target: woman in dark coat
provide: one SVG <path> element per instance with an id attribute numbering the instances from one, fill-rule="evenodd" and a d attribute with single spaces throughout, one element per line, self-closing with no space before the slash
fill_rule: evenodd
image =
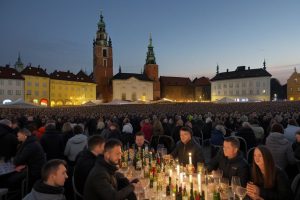
<path id="1" fill-rule="evenodd" d="M 280 168 L 276 167 L 271 153 L 265 146 L 260 146 L 255 147 L 254 154 L 254 161 L 252 165 L 252 172 L 251 176 L 252 182 L 247 183 L 247 194 L 251 199 L 256 200 L 284 200 L 293 199 L 292 191 L 286 174 Z"/>

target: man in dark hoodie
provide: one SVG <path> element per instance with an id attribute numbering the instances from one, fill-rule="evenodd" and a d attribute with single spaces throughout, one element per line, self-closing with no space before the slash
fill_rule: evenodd
<path id="1" fill-rule="evenodd" d="M 121 158 L 122 152 L 122 144 L 119 140 L 111 139 L 106 142 L 104 150 L 104 156 L 99 158 L 91 171 L 88 176 L 84 189 L 84 199 L 91 200 L 115 200 L 132 199 L 136 199 L 135 196 L 131 198 L 130 195 L 132 195 L 135 188 L 135 183 L 129 183 L 127 186 L 120 188 L 121 182 L 125 183 L 124 182 L 125 177 L 121 177 L 115 172 L 119 169 L 117 166 Z"/>
<path id="2" fill-rule="evenodd" d="M 17 137 L 15 136 L 14 131 L 12 128 L 12 123 L 10 120 L 6 119 L 2 119 L 1 121 L 0 119 L 0 159 L 2 158 L 6 161 L 10 160 L 11 158 L 15 156 L 18 143 Z"/>
<path id="3" fill-rule="evenodd" d="M 249 178 L 249 169 L 247 161 L 243 158 L 242 153 L 239 151 L 240 143 L 238 139 L 234 137 L 228 137 L 224 139 L 223 147 L 223 151 L 221 151 L 209 162 L 208 167 L 208 171 L 216 170 L 219 169 L 223 171 L 223 177 L 227 178 L 231 181 L 232 176 L 236 176 L 240 177 L 241 185 L 245 187 Z"/>
<path id="4" fill-rule="evenodd" d="M 67 174 L 66 165 L 67 167 L 66 161 L 57 159 L 54 159 L 49 161 L 43 166 L 41 174 L 42 176 L 42 180 L 37 181 L 34 185 L 33 189 L 32 190 L 23 200 L 64 200 L 66 199 L 64 195 L 64 188 L 63 188 L 66 178 L 68 178 Z"/>
<path id="5" fill-rule="evenodd" d="M 60 131 L 56 130 L 56 124 L 54 120 L 48 120 L 45 126 L 45 132 L 41 138 L 40 140 L 40 144 L 41 144 L 46 154 L 47 160 L 56 159 L 63 159 L 64 157 L 63 153 L 65 148 L 62 136 L 63 137 Z"/>
<path id="6" fill-rule="evenodd" d="M 101 155 L 103 156 L 105 141 L 103 137 L 99 135 L 92 135 L 88 140 L 88 149 L 84 150 L 83 151 L 79 153 L 74 171 L 74 175 L 75 185 L 77 189 L 80 194 L 83 194 L 84 186 L 89 173 L 94 166 L 96 161 L 97 156 Z"/>

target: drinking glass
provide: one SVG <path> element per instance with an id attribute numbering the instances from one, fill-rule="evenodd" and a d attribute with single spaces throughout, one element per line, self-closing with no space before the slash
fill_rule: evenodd
<path id="1" fill-rule="evenodd" d="M 212 175 L 217 185 L 218 184 L 220 183 L 220 179 L 221 179 L 223 175 L 223 171 L 219 169 L 218 170 L 212 171 Z"/>
<path id="2" fill-rule="evenodd" d="M 234 197 L 233 197 L 235 200 L 236 188 L 239 186 L 241 186 L 240 178 L 237 176 L 232 176 L 231 183 L 231 185 Z"/>
<path id="3" fill-rule="evenodd" d="M 243 200 L 245 198 L 247 191 L 247 189 L 243 187 L 239 186 L 237 186 L 236 189 L 236 193 L 240 200 Z"/>
<path id="4" fill-rule="evenodd" d="M 197 165 L 197 172 L 202 173 L 203 172 L 204 164 L 205 163 L 198 162 Z"/>

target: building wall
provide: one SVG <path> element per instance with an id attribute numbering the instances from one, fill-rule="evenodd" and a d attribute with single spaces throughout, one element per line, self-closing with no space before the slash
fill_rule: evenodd
<path id="1" fill-rule="evenodd" d="M 137 100 L 148 101 L 152 101 L 153 99 L 153 82 L 149 81 L 141 81 L 137 79 L 132 77 L 132 78 L 125 80 L 113 80 L 113 99 L 116 100 L 126 100 L 133 101 Z"/>
<path id="2" fill-rule="evenodd" d="M 190 86 L 166 86 L 162 85 L 161 90 L 161 97 L 164 98 L 170 99 L 175 101 L 193 101 L 194 99 L 194 87 Z"/>
<path id="3" fill-rule="evenodd" d="M 160 99 L 160 83 L 158 75 L 159 74 L 158 69 L 158 65 L 156 64 L 146 64 L 144 67 L 145 73 L 149 79 L 153 80 L 153 99 L 156 100 Z"/>
<path id="4" fill-rule="evenodd" d="M 69 105 L 67 106 L 76 105 L 81 105 L 89 101 L 97 99 L 96 98 L 96 84 L 94 83 L 80 82 L 70 81 L 60 80 L 50 79 L 50 98 L 51 106 L 58 106 Z"/>
<path id="5" fill-rule="evenodd" d="M 211 86 L 198 86 L 196 87 L 195 88 L 195 100 L 198 101 L 210 101 L 211 99 Z"/>
<path id="6" fill-rule="evenodd" d="M 32 76 L 27 75 L 23 75 L 24 79 L 25 77 L 24 88 L 24 96 L 25 102 L 39 104 L 40 106 L 43 99 L 44 101 L 42 102 L 47 102 L 47 105 L 49 105 L 49 81 L 50 79 L 46 77 Z"/>
<path id="7" fill-rule="evenodd" d="M 211 99 L 212 101 L 216 101 L 226 97 L 233 99 L 233 100 L 242 101 L 242 99 L 251 99 L 261 101 L 269 101 L 270 99 L 270 77 L 255 77 L 255 78 L 233 79 L 227 80 L 213 81 L 211 87 Z"/>
<path id="8" fill-rule="evenodd" d="M 24 99 L 24 80 L 16 79 L 0 79 L 0 104 L 3 104 L 3 101 L 6 100 L 15 101 L 19 99 L 25 100 Z"/>
<path id="9" fill-rule="evenodd" d="M 288 100 L 292 100 L 290 101 L 296 100 L 300 100 L 300 73 L 295 73 L 295 71 L 287 81 L 287 96 Z"/>

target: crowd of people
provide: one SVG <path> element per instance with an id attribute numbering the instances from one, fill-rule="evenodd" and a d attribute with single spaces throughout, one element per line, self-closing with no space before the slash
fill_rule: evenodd
<path id="1" fill-rule="evenodd" d="M 168 146 L 169 157 L 177 158 L 183 165 L 188 163 L 187 152 L 192 152 L 194 165 L 198 162 L 204 162 L 208 171 L 223 170 L 223 176 L 230 180 L 233 176 L 240 176 L 242 186 L 246 187 L 248 197 L 252 199 L 300 199 L 300 181 L 297 182 L 299 176 L 300 142 L 300 102 L 261 102 L 259 103 L 232 103 L 228 104 L 198 103 L 115 105 L 83 107 L 21 109 L 1 109 L 0 132 L 0 157 L 3 162 L 12 162 L 15 166 L 14 172 L 0 175 L 0 188 L 9 188 L 10 192 L 22 187 L 23 180 L 28 180 L 28 194 L 24 199 L 73 199 L 74 189 L 72 185 L 72 179 L 82 199 L 136 199 L 134 192 L 136 184 L 117 171 L 117 165 L 121 159 L 122 147 L 129 143 L 143 148 L 146 144 L 151 148 L 156 148 L 152 138 L 159 136 L 168 136 L 176 144 Z M 210 155 L 205 155 L 204 148 L 209 148 Z M 20 198 L 20 194 L 16 194 L 16 199 Z"/>

